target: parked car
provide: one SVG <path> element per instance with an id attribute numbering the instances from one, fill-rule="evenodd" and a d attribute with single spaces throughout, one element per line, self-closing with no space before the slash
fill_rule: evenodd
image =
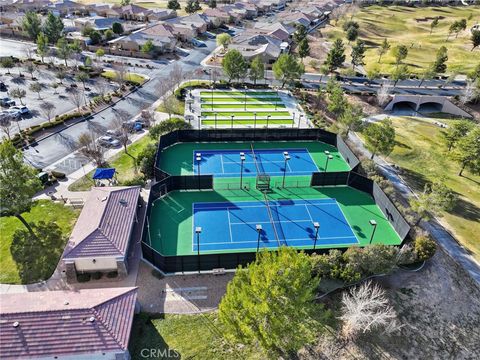
<path id="1" fill-rule="evenodd" d="M 210 39 L 216 39 L 216 34 L 211 33 L 207 31 L 203 33 L 205 34 L 204 35 Z"/>
<path id="2" fill-rule="evenodd" d="M 106 147 L 116 147 L 120 146 L 120 144 L 119 140 L 112 138 L 114 137 L 108 136 L 103 136 L 98 139 L 98 142 L 101 146 Z"/>
<path id="3" fill-rule="evenodd" d="M 106 135 L 111 136 L 109 137 L 117 138 L 121 136 L 121 131 L 117 129 L 118 130 L 108 130 L 106 131 Z"/>
<path id="4" fill-rule="evenodd" d="M 14 106 L 10 108 L 16 110 L 22 115 L 25 115 L 30 113 L 30 110 L 25 106 Z"/>
<path id="5" fill-rule="evenodd" d="M 0 82 L 0 91 L 7 91 L 7 87 L 4 82 Z"/>
<path id="6" fill-rule="evenodd" d="M 17 120 L 21 118 L 21 113 L 17 110 L 11 109 L 9 109 L 4 111 L 1 113 L 10 116 L 14 119 Z"/>
<path id="7" fill-rule="evenodd" d="M 123 123 L 123 126 L 130 131 L 135 132 L 141 131 L 144 125 L 141 121 L 137 120 L 130 120 Z"/>
<path id="8" fill-rule="evenodd" d="M 194 46 L 199 47 L 207 47 L 207 46 L 204 42 L 197 39 L 193 38 L 191 41 Z"/>
<path id="9" fill-rule="evenodd" d="M 5 97 L 0 99 L 0 105 L 6 107 L 13 106 L 15 105 L 15 101 L 9 98 L 9 97 Z"/>

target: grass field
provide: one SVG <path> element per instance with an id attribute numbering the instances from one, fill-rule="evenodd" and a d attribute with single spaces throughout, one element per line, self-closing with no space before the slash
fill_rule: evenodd
<path id="1" fill-rule="evenodd" d="M 215 124 L 220 125 L 230 125 L 232 124 L 231 120 L 202 120 L 202 124 L 205 125 L 214 126 Z M 270 125 L 292 125 L 293 123 L 291 118 L 289 119 L 272 119 L 268 121 L 269 126 Z M 255 123 L 250 119 L 243 119 L 245 120 L 236 119 L 233 123 L 235 127 L 235 125 L 252 125 Z M 261 120 L 257 119 L 256 124 L 257 125 L 265 125 L 267 124 L 267 120 Z"/>
<path id="2" fill-rule="evenodd" d="M 167 8 L 168 0 L 132 0 L 131 3 L 137 5 L 150 9 L 160 8 L 159 9 Z M 187 1 L 179 0 L 181 6 L 181 10 L 177 10 L 177 15 L 180 16 L 186 15 L 185 8 Z M 120 4 L 122 0 L 102 0 L 101 3 Z M 98 0 L 78 0 L 79 3 L 87 4 L 98 3 Z"/>
<path id="3" fill-rule="evenodd" d="M 246 99 L 244 98 L 216 98 L 204 97 L 206 98 L 202 98 L 203 103 L 236 103 L 244 104 L 245 102 L 250 103 L 254 103 L 271 102 L 275 103 L 276 102 L 280 103 L 282 99 L 274 97 L 256 98 L 251 98 L 247 97 Z"/>
<path id="4" fill-rule="evenodd" d="M 214 89 L 213 93 L 215 97 L 215 95 L 230 96 L 236 95 L 239 96 L 244 96 L 246 92 L 242 91 L 231 91 L 227 90 L 223 91 L 215 91 Z M 257 91 L 253 92 L 251 91 L 247 91 L 247 95 L 253 97 L 255 97 L 255 95 L 269 95 L 276 96 L 278 92 L 272 91 Z M 202 98 L 211 96 L 212 91 L 201 91 L 200 94 Z"/>
<path id="5" fill-rule="evenodd" d="M 397 145 L 389 157 L 392 162 L 399 165 L 403 170 L 402 175 L 415 190 L 422 191 L 425 183 L 444 177 L 447 185 L 459 195 L 459 201 L 456 207 L 450 212 L 444 214 L 444 222 L 455 235 L 459 241 L 471 250 L 480 261 L 480 176 L 464 171 L 464 176 L 458 176 L 459 165 L 448 157 L 445 149 L 442 145 L 441 129 L 430 121 L 414 118 L 401 118 L 393 118 L 393 123 L 395 127 Z M 456 120 L 447 120 L 441 119 L 437 121 L 450 124 Z"/>
<path id="6" fill-rule="evenodd" d="M 133 83 L 137 85 L 141 85 L 145 82 L 145 78 L 142 76 L 138 74 L 132 73 L 127 73 L 125 76 L 125 80 Z M 102 73 L 101 76 L 111 80 L 116 80 L 117 76 L 116 72 L 111 70 L 107 70 Z"/>
<path id="7" fill-rule="evenodd" d="M 284 104 L 279 103 L 275 107 L 275 104 L 247 104 L 246 109 L 246 110 L 263 109 L 270 109 L 274 111 L 279 108 L 285 108 Z M 213 109 L 244 109 L 245 105 L 241 103 L 237 104 L 214 104 Z M 203 109 L 210 109 L 213 107 L 209 104 L 202 104 L 201 107 Z"/>
<path id="8" fill-rule="evenodd" d="M 148 144 L 152 144 L 155 142 L 148 136 L 143 137 L 143 138 L 127 147 L 130 156 L 123 151 L 119 153 L 109 160 L 110 166 L 115 168 L 117 172 L 117 179 L 121 185 L 125 181 L 133 179 L 137 174 L 135 174 L 132 155 L 135 158 Z M 69 191 L 88 191 L 93 185 L 93 179 L 92 181 L 93 171 L 86 175 L 71 184 L 68 188 Z"/>
<path id="9" fill-rule="evenodd" d="M 31 223 L 41 221 L 55 221 L 60 227 L 65 236 L 69 235 L 79 214 L 79 211 L 48 200 L 38 200 L 33 206 L 30 212 L 22 214 L 26 221 Z M 23 224 L 15 217 L 0 217 L 0 283 L 17 284 L 21 283 L 16 264 L 11 256 L 10 249 L 13 234 L 16 230 L 24 228 Z"/>
<path id="10" fill-rule="evenodd" d="M 409 65 L 411 73 L 420 73 L 434 61 L 436 52 L 444 44 L 448 49 L 447 73 L 466 73 L 472 70 L 480 57 L 480 47 L 471 52 L 470 28 L 475 24 L 480 22 L 480 6 L 456 7 L 426 7 L 418 8 L 398 6 L 369 6 L 363 8 L 353 16 L 353 20 L 360 24 L 359 39 L 366 41 L 367 49 L 365 59 L 365 69 L 371 69 L 377 66 L 382 73 L 390 73 L 395 66 L 393 57 L 390 52 L 384 56 L 379 64 L 377 49 L 385 37 L 391 44 L 391 49 L 400 44 L 408 46 L 408 55 L 404 63 Z M 350 20 L 351 14 L 338 21 L 336 26 L 327 26 L 322 32 L 330 42 L 337 38 L 343 39 L 347 43 L 342 26 L 345 21 Z M 467 23 L 467 29 L 458 35 L 452 34 L 447 42 L 448 28 L 456 20 L 471 18 Z M 434 17 L 440 17 L 439 24 L 430 35 L 430 24 Z M 347 61 L 350 61 L 351 46 L 346 46 Z"/>
<path id="11" fill-rule="evenodd" d="M 255 115 L 255 113 L 257 114 L 257 118 L 267 117 L 268 115 L 275 116 L 289 117 L 290 113 L 286 111 L 274 112 L 276 111 L 270 112 L 266 111 L 250 112 L 214 112 L 202 111 L 202 116 L 209 116 L 214 118 L 215 113 L 216 113 L 218 117 L 229 117 L 232 115 L 240 117 L 249 117 L 253 119 Z"/>

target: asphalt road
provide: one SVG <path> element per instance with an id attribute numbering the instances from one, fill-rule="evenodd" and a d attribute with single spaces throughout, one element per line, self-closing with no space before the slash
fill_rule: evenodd
<path id="1" fill-rule="evenodd" d="M 123 110 L 133 117 L 153 104 L 159 97 L 158 89 L 160 84 L 167 79 L 175 63 L 180 65 L 184 73 L 198 69 L 202 60 L 216 47 L 215 42 L 211 40 L 207 42 L 207 48 L 198 48 L 192 49 L 189 55 L 167 65 L 161 65 L 154 69 L 148 74 L 151 78 L 144 86 L 116 104 L 115 106 L 107 109 L 92 117 L 92 119 L 75 125 L 40 142 L 39 144 L 24 151 L 25 159 L 31 164 L 39 168 L 44 168 L 57 162 L 75 151 L 78 147 L 77 140 L 80 134 L 93 130 L 101 132 L 105 131 L 114 127 L 114 121 L 118 116 L 118 111 Z M 55 168 L 68 174 L 80 168 L 85 159 L 76 156 L 72 156 L 62 162 L 55 164 Z"/>

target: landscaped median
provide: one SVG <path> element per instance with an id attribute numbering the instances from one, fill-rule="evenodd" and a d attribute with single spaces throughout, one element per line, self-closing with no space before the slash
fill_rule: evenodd
<path id="1" fill-rule="evenodd" d="M 135 73 L 126 73 L 124 76 L 124 81 L 133 85 L 141 85 L 146 81 L 145 77 L 139 74 Z M 113 81 L 119 81 L 119 74 L 116 72 L 112 70 L 107 70 L 101 73 L 102 78 L 103 77 Z"/>

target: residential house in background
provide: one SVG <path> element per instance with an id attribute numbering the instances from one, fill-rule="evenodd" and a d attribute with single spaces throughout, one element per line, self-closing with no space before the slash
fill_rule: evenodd
<path id="1" fill-rule="evenodd" d="M 120 277 L 127 277 L 128 267 L 128 255 L 131 237 L 134 227 L 137 222 L 137 210 L 139 202 L 140 187 L 98 187 L 92 188 L 66 246 L 62 259 L 68 281 L 75 281 L 78 273 L 110 272 L 117 272 Z"/>
<path id="2" fill-rule="evenodd" d="M 85 5 L 83 4 L 78 3 L 71 0 L 60 0 L 54 2 L 48 6 L 49 10 L 54 14 L 58 16 L 65 16 L 71 14 L 76 11 L 85 11 Z"/>
<path id="3" fill-rule="evenodd" d="M 174 27 L 168 24 L 161 23 L 134 32 L 128 35 L 110 41 L 109 43 L 113 48 L 128 51 L 137 52 L 141 51 L 142 46 L 149 40 L 151 40 L 157 52 L 162 53 L 168 53 L 174 51 L 178 41 L 175 32 Z"/>
<path id="4" fill-rule="evenodd" d="M 137 302 L 137 288 L 131 287 L 121 287 L 117 288 L 104 288 L 70 291 L 47 291 L 0 294 L 0 352 L 3 360 L 24 359 L 74 359 L 130 360 L 128 347 L 134 315 L 139 309 Z"/>
<path id="5" fill-rule="evenodd" d="M 213 27 L 218 27 L 221 25 L 226 24 L 230 22 L 231 15 L 228 12 L 224 11 L 223 7 L 221 8 L 208 8 L 204 10 L 203 15 L 207 17 L 210 23 Z"/>
<path id="6" fill-rule="evenodd" d="M 119 8 L 115 7 L 111 4 L 98 4 L 94 3 L 96 4 L 91 4 L 87 5 L 87 9 L 90 11 L 90 15 L 92 16 L 99 15 L 97 16 L 109 17 L 118 18 L 121 16 L 121 12 Z"/>
<path id="7" fill-rule="evenodd" d="M 123 20 L 116 18 L 107 18 L 100 16 L 92 16 L 86 17 L 76 18 L 72 20 L 76 29 L 79 31 L 83 31 L 86 28 L 90 28 L 94 30 L 102 32 L 112 28 L 112 25 L 117 22 L 119 23 L 123 23 Z"/>

